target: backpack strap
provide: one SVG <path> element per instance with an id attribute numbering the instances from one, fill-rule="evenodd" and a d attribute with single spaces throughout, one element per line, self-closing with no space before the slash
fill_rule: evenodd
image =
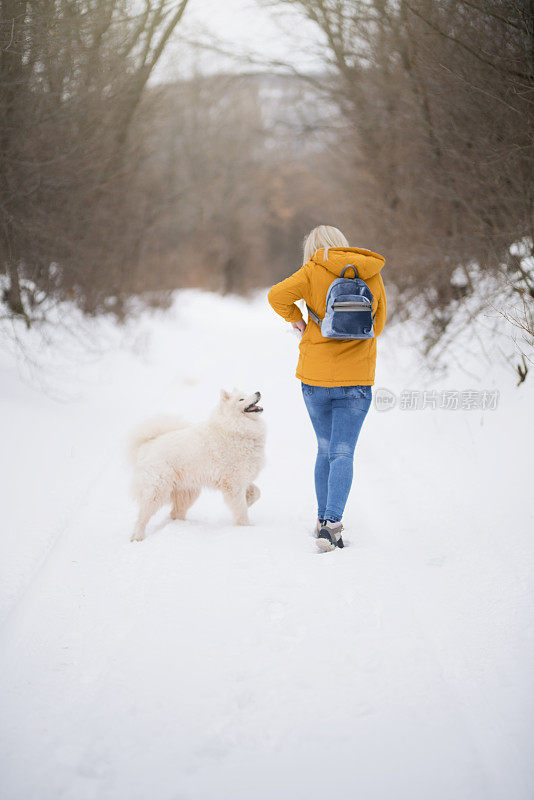
<path id="1" fill-rule="evenodd" d="M 321 320 L 315 312 L 306 304 L 306 309 L 307 307 L 309 317 L 320 327 L 321 327 Z"/>
<path id="2" fill-rule="evenodd" d="M 348 264 L 342 271 L 340 275 L 341 278 L 344 278 L 346 270 L 349 268 L 353 269 L 355 274 L 353 279 L 359 278 L 358 271 L 354 265 L 352 264 Z"/>

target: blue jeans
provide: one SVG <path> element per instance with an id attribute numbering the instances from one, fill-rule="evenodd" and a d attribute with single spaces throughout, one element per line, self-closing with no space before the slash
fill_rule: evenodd
<path id="1" fill-rule="evenodd" d="M 302 383 L 302 394 L 319 443 L 315 468 L 315 484 L 318 507 L 318 519 L 335 522 L 341 520 L 352 483 L 354 450 L 364 420 L 371 404 L 372 392 L 371 386 L 325 387 L 313 386 Z"/>

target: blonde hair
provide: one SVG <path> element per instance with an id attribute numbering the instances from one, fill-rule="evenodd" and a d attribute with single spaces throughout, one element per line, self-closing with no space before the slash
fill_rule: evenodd
<path id="1" fill-rule="evenodd" d="M 325 252 L 325 260 L 328 260 L 328 249 L 331 247 L 349 247 L 347 239 L 339 229 L 335 227 L 327 225 L 320 225 L 313 229 L 305 238 L 303 243 L 304 261 L 305 263 L 310 260 L 318 249 L 324 248 Z"/>

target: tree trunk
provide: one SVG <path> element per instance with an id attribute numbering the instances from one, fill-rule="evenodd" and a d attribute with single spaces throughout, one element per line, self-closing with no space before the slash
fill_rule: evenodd
<path id="1" fill-rule="evenodd" d="M 2 20 L 3 24 L 0 28 L 0 106 L 3 112 L 2 129 L 0 135 L 0 206 L 5 270 L 9 280 L 9 285 L 5 293 L 4 299 L 10 311 L 15 315 L 23 316 L 29 328 L 30 321 L 23 304 L 20 284 L 19 265 L 16 253 L 16 244 L 10 210 L 11 198 L 14 194 L 9 172 L 12 147 L 12 137 L 17 128 L 17 99 L 23 86 L 22 33 L 26 18 L 27 8 L 27 0 L 7 0 L 2 3 Z"/>

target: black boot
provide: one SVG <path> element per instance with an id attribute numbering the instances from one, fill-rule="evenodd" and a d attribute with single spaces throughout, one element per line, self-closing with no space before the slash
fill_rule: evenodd
<path id="1" fill-rule="evenodd" d="M 341 531 L 343 530 L 343 526 L 341 522 L 332 522 L 326 519 L 323 523 L 317 537 L 317 544 L 319 549 L 324 552 L 333 551 L 336 547 L 343 548 L 344 546 Z"/>

